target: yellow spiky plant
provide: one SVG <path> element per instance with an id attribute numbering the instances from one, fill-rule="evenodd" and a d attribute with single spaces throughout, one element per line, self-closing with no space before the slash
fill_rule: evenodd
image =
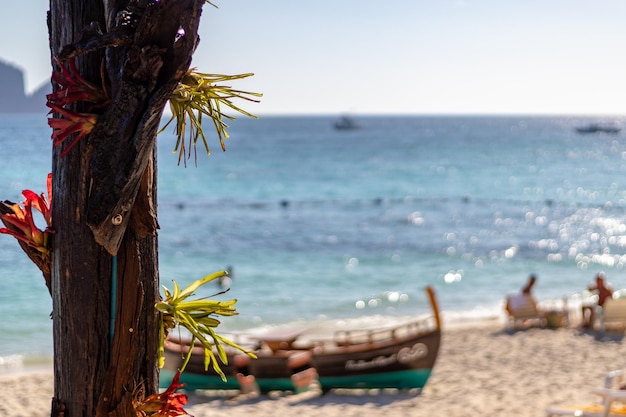
<path id="1" fill-rule="evenodd" d="M 224 140 L 229 137 L 227 130 L 228 126 L 225 120 L 232 120 L 236 119 L 223 111 L 224 107 L 253 118 L 257 118 L 233 103 L 233 99 L 241 99 L 254 102 L 259 102 L 256 98 L 260 98 L 263 94 L 237 90 L 221 83 L 251 77 L 252 73 L 233 75 L 211 74 L 201 73 L 191 68 L 183 78 L 169 99 L 170 108 L 172 116 L 160 131 L 161 132 L 176 120 L 175 132 L 177 139 L 174 151 L 179 153 L 179 165 L 182 160 L 186 165 L 186 160 L 190 158 L 192 149 L 195 157 L 198 139 L 202 139 L 206 152 L 210 155 L 210 150 L 202 126 L 203 116 L 208 116 L 211 120 L 217 133 L 222 150 L 226 150 Z"/>

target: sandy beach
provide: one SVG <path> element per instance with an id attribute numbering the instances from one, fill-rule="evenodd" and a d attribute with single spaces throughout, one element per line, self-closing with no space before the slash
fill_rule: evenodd
<path id="1" fill-rule="evenodd" d="M 342 417 L 384 415 L 389 417 L 410 415 L 429 417 L 502 416 L 533 417 L 545 415 L 546 406 L 562 404 L 584 404 L 596 402 L 592 389 L 600 387 L 607 372 L 624 366 L 626 351 L 622 333 L 603 333 L 572 328 L 563 328 L 554 330 L 535 328 L 517 331 L 506 330 L 501 324 L 495 322 L 485 326 L 444 330 L 440 354 L 431 378 L 422 393 L 366 392 L 334 392 L 321 396 L 313 392 L 272 397 L 265 396 L 238 400 L 192 393 L 186 410 L 196 417 L 223 416 L 291 416 L 310 417 L 323 415 L 327 417 Z M 0 415 L 10 417 L 36 417 L 49 415 L 50 401 L 53 391 L 51 370 L 34 370 L 0 375 L 0 388 L 4 394 L 0 407 Z"/>

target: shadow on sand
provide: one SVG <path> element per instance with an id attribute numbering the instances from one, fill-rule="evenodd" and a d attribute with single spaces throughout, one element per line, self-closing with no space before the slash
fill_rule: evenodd
<path id="1" fill-rule="evenodd" d="M 498 336 L 507 335 L 511 336 L 519 333 L 534 332 L 539 333 L 561 331 L 559 330 L 568 329 L 581 336 L 586 336 L 591 337 L 598 342 L 622 343 L 626 334 L 625 333 L 624 329 L 610 329 L 604 330 L 579 327 L 556 328 L 538 327 L 518 327 L 514 328 L 504 328 L 490 334 L 493 336 Z"/>
<path id="2" fill-rule="evenodd" d="M 266 401 L 280 401 L 291 405 L 306 404 L 314 406 L 337 405 L 358 405 L 369 404 L 379 407 L 391 404 L 395 402 L 410 399 L 420 395 L 422 390 L 416 389 L 409 390 L 379 389 L 364 390 L 354 389 L 337 389 L 324 393 L 317 387 L 310 390 L 294 394 L 286 392 L 273 392 L 266 395 L 254 394 L 239 394 L 231 392 L 196 392 L 188 393 L 190 406 L 210 402 L 223 407 L 254 404 Z"/>

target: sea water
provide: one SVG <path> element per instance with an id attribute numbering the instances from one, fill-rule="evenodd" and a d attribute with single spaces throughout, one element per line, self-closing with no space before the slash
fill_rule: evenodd
<path id="1" fill-rule="evenodd" d="M 238 316 L 223 319 L 222 331 L 260 331 L 276 325 L 309 328 L 352 321 L 383 326 L 429 312 L 424 287 L 434 286 L 446 322 L 500 318 L 505 295 L 518 291 L 531 273 L 537 273 L 536 298 L 546 302 L 580 294 L 601 270 L 616 289 L 626 287 L 626 138 L 623 134 L 580 135 L 574 127 L 605 119 L 584 117 L 542 117 L 358 116 L 360 130 L 334 131 L 332 116 L 264 116 L 258 120 L 239 118 L 231 123 L 225 152 L 210 134 L 210 157 L 201 144 L 184 166 L 173 151 L 175 138 L 169 130 L 159 136 L 158 189 L 160 283 L 171 288 L 173 279 L 182 286 L 215 271 L 232 267 L 232 289 L 218 299 L 237 299 Z M 0 235 L 0 367 L 49 361 L 52 354 L 51 300 L 41 275 L 9 235 Z M 50 171 L 50 132 L 44 115 L 0 115 L 0 199 L 21 202 L 21 190 L 45 191 L 45 175 Z M 215 296 L 221 288 L 210 283 L 199 296 Z"/>

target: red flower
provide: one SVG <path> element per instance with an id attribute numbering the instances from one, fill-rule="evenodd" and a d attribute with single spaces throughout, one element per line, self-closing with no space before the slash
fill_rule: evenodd
<path id="1" fill-rule="evenodd" d="M 39 195 L 30 190 L 23 190 L 22 194 L 26 199 L 27 201 L 31 201 L 33 207 L 42 213 L 48 227 L 51 227 L 52 205 L 52 175 L 50 172 L 47 176 L 47 200 L 43 193 Z"/>
<path id="2" fill-rule="evenodd" d="M 48 103 L 53 103 L 61 106 L 65 106 L 80 101 L 92 103 L 99 107 L 108 105 L 109 100 L 108 93 L 103 83 L 103 88 L 98 87 L 81 77 L 74 60 L 67 61 L 69 68 L 65 68 L 57 58 L 56 62 L 61 71 L 54 70 L 52 74 L 52 80 L 58 84 L 61 88 L 47 96 Z"/>
<path id="3" fill-rule="evenodd" d="M 74 61 L 69 61 L 68 68 L 64 67 L 60 61 L 56 60 L 60 71 L 54 70 L 51 79 L 61 87 L 56 91 L 47 95 L 47 106 L 51 108 L 51 113 L 55 112 L 59 114 L 61 118 L 48 118 L 48 124 L 53 130 L 52 138 L 54 146 L 59 146 L 72 135 L 76 135 L 60 156 L 65 156 L 74 145 L 82 138 L 91 132 L 97 120 L 97 115 L 90 113 L 81 113 L 69 110 L 64 107 L 80 101 L 91 103 L 89 111 L 93 111 L 107 106 L 111 102 L 103 81 L 103 89 L 98 87 L 81 77 Z M 105 75 L 101 74 L 103 80 Z"/>
<path id="4" fill-rule="evenodd" d="M 188 415 L 183 406 L 187 404 L 188 400 L 187 395 L 183 394 L 176 394 L 175 391 L 179 388 L 185 386 L 185 384 L 179 384 L 178 382 L 180 378 L 180 371 L 178 371 L 169 387 L 162 393 L 148 396 L 138 408 L 142 412 L 147 416 L 156 417 L 171 417 Z"/>
<path id="5" fill-rule="evenodd" d="M 51 174 L 48 174 L 48 202 L 43 194 L 39 195 L 30 190 L 24 190 L 22 193 L 26 199 L 22 204 L 23 208 L 16 204 L 4 204 L 10 207 L 10 212 L 4 214 L 0 214 L 0 218 L 5 224 L 13 226 L 11 229 L 7 228 L 0 228 L 0 233 L 9 234 L 31 246 L 40 252 L 45 253 L 49 252 L 48 243 L 49 234 L 53 232 L 51 229 L 51 199 L 52 195 L 51 184 Z M 32 212 L 33 207 L 42 213 L 47 224 L 45 231 L 42 231 L 35 225 Z"/>
<path id="6" fill-rule="evenodd" d="M 65 117 L 63 118 L 48 118 L 48 124 L 53 130 L 52 138 L 54 146 L 60 146 L 67 138 L 73 134 L 78 134 L 62 152 L 60 156 L 64 157 L 75 144 L 82 138 L 91 132 L 97 120 L 97 116 L 92 114 L 73 112 L 65 109 L 52 103 L 47 104 L 54 111 Z"/>

